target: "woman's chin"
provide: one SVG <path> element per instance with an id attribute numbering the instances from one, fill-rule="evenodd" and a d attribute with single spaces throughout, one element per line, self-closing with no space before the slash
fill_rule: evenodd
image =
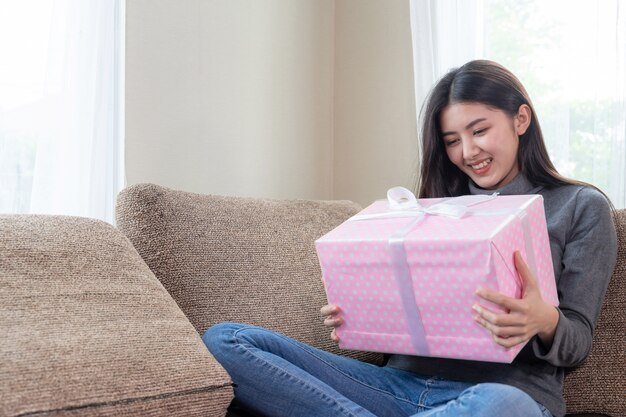
<path id="1" fill-rule="evenodd" d="M 473 175 L 470 177 L 477 186 L 483 189 L 489 190 L 498 188 L 497 185 L 498 185 L 498 181 L 490 177 Z"/>

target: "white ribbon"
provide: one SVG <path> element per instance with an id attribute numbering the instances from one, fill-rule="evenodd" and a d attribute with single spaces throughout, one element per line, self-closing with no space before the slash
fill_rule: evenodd
<path id="1" fill-rule="evenodd" d="M 426 214 L 433 215 L 437 215 L 459 219 L 465 216 L 471 206 L 495 199 L 498 193 L 490 195 L 483 195 L 463 196 L 446 199 L 440 202 L 427 207 L 422 206 L 411 191 L 403 187 L 393 187 L 387 191 L 387 198 L 389 210 L 385 212 L 368 214 L 358 214 L 347 220 L 354 221 L 387 218 L 412 217 L 420 217 Z"/>

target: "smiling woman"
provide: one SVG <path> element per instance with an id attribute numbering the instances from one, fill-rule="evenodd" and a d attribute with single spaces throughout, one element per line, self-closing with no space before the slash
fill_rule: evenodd
<path id="1" fill-rule="evenodd" d="M 115 197 L 123 184 L 123 31 L 124 1 L 47 0 L 43 1 L 26 0 L 17 2 L 0 2 L 0 54 L 3 63 L 0 67 L 0 212 L 19 213 L 68 214 L 98 218 L 112 223 Z"/>

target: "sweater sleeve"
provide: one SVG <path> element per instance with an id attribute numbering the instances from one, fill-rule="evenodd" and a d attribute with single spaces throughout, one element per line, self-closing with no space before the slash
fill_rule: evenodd
<path id="1" fill-rule="evenodd" d="M 555 366 L 562 367 L 571 367 L 580 364 L 590 352 L 594 329 L 615 264 L 617 251 L 617 239 L 611 211 L 608 202 L 603 195 L 594 189 L 585 187 L 578 192 L 570 228 L 562 257 L 562 273 L 557 279 L 557 288 L 559 295 L 559 318 L 552 345 L 547 350 L 536 336 L 531 343 L 536 356 Z"/>

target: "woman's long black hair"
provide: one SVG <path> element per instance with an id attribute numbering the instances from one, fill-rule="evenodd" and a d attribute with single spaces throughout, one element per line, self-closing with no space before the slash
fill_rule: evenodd
<path id="1" fill-rule="evenodd" d="M 504 112 L 512 117 L 516 116 L 521 105 L 528 105 L 531 110 L 531 119 L 529 127 L 524 134 L 520 136 L 517 158 L 519 169 L 533 185 L 549 188 L 569 184 L 586 184 L 566 178 L 560 175 L 549 158 L 539 123 L 530 99 L 523 85 L 512 73 L 502 66 L 492 61 L 476 60 L 448 72 L 435 86 L 430 93 L 422 110 L 421 118 L 422 124 L 421 133 L 422 153 L 418 193 L 421 198 L 455 196 L 469 194 L 468 177 L 449 160 L 441 134 L 440 119 L 442 110 L 451 103 L 479 103 Z"/>

